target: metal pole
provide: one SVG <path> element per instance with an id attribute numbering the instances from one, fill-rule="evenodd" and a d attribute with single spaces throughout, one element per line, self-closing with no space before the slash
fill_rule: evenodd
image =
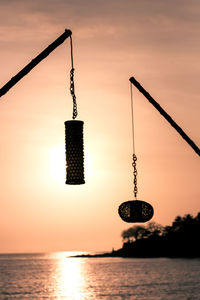
<path id="1" fill-rule="evenodd" d="M 160 113 L 170 124 L 182 137 L 193 149 L 200 157 L 200 150 L 198 147 L 189 137 L 181 128 L 171 117 L 153 98 L 152 97 L 140 84 L 134 77 L 131 77 L 129 80 L 146 98 Z"/>
<path id="2" fill-rule="evenodd" d="M 45 58 L 55 49 L 61 44 L 65 41 L 65 39 L 69 37 L 72 33 L 71 31 L 66 29 L 64 33 L 58 37 L 55 41 L 46 48 L 37 56 L 28 64 L 5 84 L 0 90 L 0 97 L 1 97 L 5 94 L 19 81 L 26 75 L 38 64 Z"/>

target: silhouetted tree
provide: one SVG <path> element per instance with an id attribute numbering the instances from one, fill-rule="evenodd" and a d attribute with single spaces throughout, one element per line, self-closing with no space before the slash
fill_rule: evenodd
<path id="1" fill-rule="evenodd" d="M 131 227 L 128 229 L 123 231 L 121 235 L 122 237 L 124 242 L 132 242 L 142 238 L 147 235 L 147 229 L 143 226 L 136 225 L 132 227 Z"/>
<path id="2" fill-rule="evenodd" d="M 156 257 L 160 256 L 177 257 L 200 257 L 200 211 L 195 218 L 189 214 L 184 215 L 183 217 L 177 216 L 172 223 L 172 225 L 163 227 L 163 226 L 154 222 L 150 222 L 145 226 L 136 225 L 122 232 L 123 243 L 122 254 L 123 256 L 136 257 Z"/>
<path id="3" fill-rule="evenodd" d="M 146 228 L 149 233 L 149 236 L 159 236 L 163 235 L 164 231 L 164 227 L 161 225 L 153 221 L 152 221 L 148 223 Z"/>
<path id="4" fill-rule="evenodd" d="M 139 239 L 147 238 L 151 236 L 158 236 L 162 235 L 164 231 L 164 227 L 161 225 L 155 222 L 150 222 L 146 225 L 148 226 L 144 226 L 136 225 L 131 227 L 126 230 L 123 231 L 121 235 L 123 239 L 124 242 L 133 242 Z"/>

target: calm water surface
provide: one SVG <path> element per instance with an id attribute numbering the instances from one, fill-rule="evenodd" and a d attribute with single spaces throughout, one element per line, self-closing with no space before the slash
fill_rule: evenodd
<path id="1" fill-rule="evenodd" d="M 108 299 L 169 300 L 200 300 L 200 259 L 169 259 L 165 258 L 153 259 L 134 259 L 112 258 L 71 258 L 67 257 L 70 253 L 63 253 L 41 254 L 4 254 L 0 255 L 0 299 L 72 299 L 80 300 L 85 299 Z"/>

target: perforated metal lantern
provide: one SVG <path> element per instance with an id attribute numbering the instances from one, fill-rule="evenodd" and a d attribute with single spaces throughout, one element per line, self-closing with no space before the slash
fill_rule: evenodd
<path id="1" fill-rule="evenodd" d="M 65 138 L 66 160 L 66 184 L 76 185 L 79 184 L 83 184 L 85 183 L 84 176 L 84 160 L 83 139 L 83 123 L 85 122 L 78 120 L 71 120 L 65 122 Z"/>
<path id="2" fill-rule="evenodd" d="M 149 221 L 152 217 L 154 213 L 153 208 L 150 204 L 144 201 L 138 200 L 134 200 L 130 201 L 124 202 L 119 206 L 118 212 L 123 221 L 131 223 L 143 223 Z"/>

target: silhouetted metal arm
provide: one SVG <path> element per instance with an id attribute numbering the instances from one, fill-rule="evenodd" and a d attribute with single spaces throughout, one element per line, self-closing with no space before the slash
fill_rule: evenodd
<path id="1" fill-rule="evenodd" d="M 170 124 L 182 137 L 193 149 L 200 157 L 200 150 L 198 147 L 189 137 L 181 128 L 170 116 L 152 97 L 140 84 L 134 77 L 131 77 L 129 80 L 147 99 L 160 113 Z"/>
<path id="2" fill-rule="evenodd" d="M 55 41 L 46 48 L 37 56 L 28 64 L 18 73 L 7 82 L 0 90 L 0 97 L 1 97 L 5 94 L 19 81 L 28 73 L 38 64 L 45 58 L 55 49 L 61 44 L 65 41 L 66 38 L 70 37 L 72 33 L 71 31 L 66 29 L 64 33 L 58 37 Z"/>

